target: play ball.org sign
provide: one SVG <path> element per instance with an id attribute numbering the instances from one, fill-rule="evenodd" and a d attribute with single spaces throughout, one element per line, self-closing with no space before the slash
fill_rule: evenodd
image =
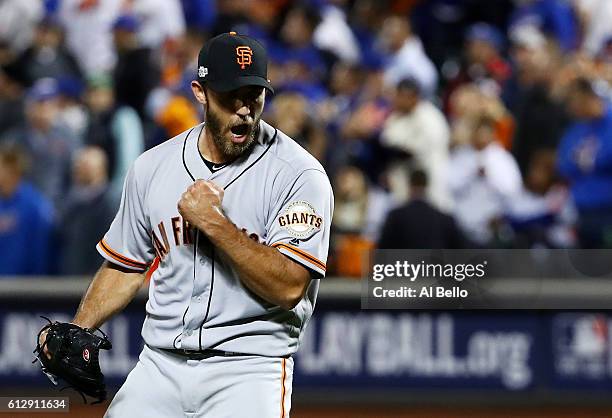
<path id="1" fill-rule="evenodd" d="M 537 321 L 530 317 L 513 317 L 485 318 L 472 315 L 457 316 L 448 314 L 380 312 L 363 311 L 359 314 L 346 311 L 331 311 L 314 315 L 305 331 L 296 359 L 296 380 L 305 385 L 340 387 L 344 385 L 356 385 L 366 387 L 402 387 L 495 388 L 514 391 L 524 390 L 532 386 L 535 379 L 534 353 L 537 349 Z"/>

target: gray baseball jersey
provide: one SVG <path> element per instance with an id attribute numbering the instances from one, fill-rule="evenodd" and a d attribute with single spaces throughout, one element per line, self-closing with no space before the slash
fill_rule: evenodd
<path id="1" fill-rule="evenodd" d="M 152 274 L 142 336 L 149 346 L 159 348 L 178 348 L 199 350 L 210 348 L 273 357 L 288 356 L 297 350 L 300 334 L 311 315 L 314 307 L 320 279 L 325 276 L 333 202 L 332 190 L 325 171 L 319 162 L 290 138 L 265 122 L 261 120 L 258 138 L 251 152 L 221 169 L 212 172 L 204 162 L 198 148 L 198 139 L 205 126 L 201 124 L 142 154 L 134 163 L 127 176 L 119 210 L 107 233 L 97 247 L 101 255 L 111 262 L 136 271 L 144 271 L 159 264 Z M 195 179 L 209 180 L 224 188 L 223 210 L 230 220 L 254 240 L 272 247 L 309 269 L 313 278 L 303 299 L 293 310 L 287 311 L 264 300 L 244 286 L 232 266 L 217 253 L 204 234 L 191 227 L 178 213 L 177 204 L 182 194 Z"/>

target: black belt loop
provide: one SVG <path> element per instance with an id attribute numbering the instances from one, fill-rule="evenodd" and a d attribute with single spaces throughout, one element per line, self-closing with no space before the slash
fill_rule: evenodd
<path id="1" fill-rule="evenodd" d="M 196 350 L 178 349 L 161 349 L 162 351 L 183 357 L 192 360 L 202 360 L 207 359 L 213 357 L 227 357 L 244 356 L 248 354 L 227 351 L 215 349 Z"/>

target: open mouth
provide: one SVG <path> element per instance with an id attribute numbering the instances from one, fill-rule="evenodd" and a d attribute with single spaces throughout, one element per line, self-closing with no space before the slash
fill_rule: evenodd
<path id="1" fill-rule="evenodd" d="M 236 125 L 231 128 L 231 132 L 234 138 L 237 139 L 244 139 L 249 131 L 249 124 L 243 123 L 245 124 L 242 124 Z"/>

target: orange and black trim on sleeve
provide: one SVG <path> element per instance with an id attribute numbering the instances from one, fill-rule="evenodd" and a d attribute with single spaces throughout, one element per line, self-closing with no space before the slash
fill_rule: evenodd
<path id="1" fill-rule="evenodd" d="M 158 269 L 160 261 L 160 257 L 156 257 L 151 264 L 146 274 L 146 280 L 149 281 L 154 272 Z"/>
<path id="2" fill-rule="evenodd" d="M 281 385 L 281 418 L 285 418 L 285 404 L 286 390 L 285 386 L 286 374 L 286 360 L 284 357 L 282 360 Z"/>
<path id="3" fill-rule="evenodd" d="M 103 239 L 99 243 L 101 249 L 110 257 L 118 262 L 134 268 L 143 270 L 147 269 L 149 265 L 129 258 L 120 254 L 112 249 Z"/>
<path id="4" fill-rule="evenodd" d="M 298 248 L 288 244 L 282 243 L 276 243 L 271 246 L 275 248 L 282 248 L 288 251 L 306 261 L 314 265 L 324 271 L 326 271 L 326 264 L 319 260 L 315 257 L 304 251 Z"/>

